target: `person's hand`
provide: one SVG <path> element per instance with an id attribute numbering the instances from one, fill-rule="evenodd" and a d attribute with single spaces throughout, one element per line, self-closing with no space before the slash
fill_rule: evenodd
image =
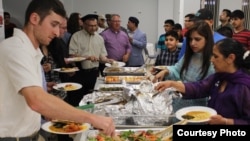
<path id="1" fill-rule="evenodd" d="M 156 70 L 154 66 L 152 66 L 149 70 L 152 75 L 155 75 L 161 71 L 162 70 L 157 69 Z"/>
<path id="2" fill-rule="evenodd" d="M 53 90 L 53 86 L 56 85 L 56 82 L 47 82 L 47 91 L 50 92 Z"/>
<path id="3" fill-rule="evenodd" d="M 51 71 L 51 64 L 50 63 L 46 63 L 42 65 L 42 66 L 44 70 L 44 72 L 48 72 Z"/>
<path id="4" fill-rule="evenodd" d="M 69 72 L 71 73 L 67 73 L 69 77 L 71 77 L 75 75 L 77 73 L 75 72 Z"/>
<path id="5" fill-rule="evenodd" d="M 164 82 L 160 82 L 155 86 L 155 90 L 159 91 L 160 92 L 164 91 L 166 89 L 171 87 L 171 81 L 162 81 Z"/>
<path id="6" fill-rule="evenodd" d="M 133 38 L 131 37 L 129 37 L 129 41 L 132 45 L 133 41 Z"/>
<path id="7" fill-rule="evenodd" d="M 208 120 L 208 124 L 215 125 L 215 124 L 226 125 L 228 121 L 227 122 L 228 119 L 224 117 L 223 117 L 220 115 L 213 115 L 215 116 L 211 116 L 209 122 Z"/>
<path id="8" fill-rule="evenodd" d="M 94 122 L 93 120 L 92 126 L 98 129 L 103 133 L 107 135 L 111 136 L 115 135 L 115 126 L 112 118 L 111 117 L 107 117 L 96 115 L 95 114 Z"/>
<path id="9" fill-rule="evenodd" d="M 89 56 L 88 55 L 87 60 L 89 60 L 93 62 L 99 61 L 99 58 L 98 58 L 94 56 Z"/>
<path id="10" fill-rule="evenodd" d="M 125 54 L 123 57 L 122 61 L 125 62 L 127 62 L 129 59 L 129 54 Z"/>
<path id="11" fill-rule="evenodd" d="M 112 63 L 116 61 L 113 59 L 106 59 L 106 63 L 112 64 Z"/>
<path id="12" fill-rule="evenodd" d="M 66 58 L 64 58 L 65 64 L 70 64 L 71 62 Z"/>
<path id="13" fill-rule="evenodd" d="M 168 70 L 163 70 L 161 71 L 155 75 L 154 79 L 151 81 L 155 83 L 156 82 L 162 81 L 164 79 L 165 75 L 169 74 L 168 73 Z"/>

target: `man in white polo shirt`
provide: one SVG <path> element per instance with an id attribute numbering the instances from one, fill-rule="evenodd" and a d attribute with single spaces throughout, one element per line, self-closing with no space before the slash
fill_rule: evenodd
<path id="1" fill-rule="evenodd" d="M 0 76 L 1 80 L 0 91 L 0 141 L 37 141 L 37 132 L 39 131 L 41 122 L 41 114 L 51 119 L 60 119 L 73 121 L 81 123 L 89 123 L 93 126 L 101 130 L 106 134 L 109 135 L 113 134 L 115 128 L 112 118 L 95 115 L 75 108 L 66 103 L 62 100 L 54 96 L 47 93 L 42 87 L 42 75 L 40 62 L 43 56 L 39 48 L 40 45 L 48 45 L 53 38 L 59 35 L 59 27 L 63 20 L 66 16 L 66 12 L 62 4 L 59 0 L 32 0 L 27 8 L 25 16 L 25 25 L 23 30 L 18 29 L 14 29 L 14 35 L 0 43 Z"/>

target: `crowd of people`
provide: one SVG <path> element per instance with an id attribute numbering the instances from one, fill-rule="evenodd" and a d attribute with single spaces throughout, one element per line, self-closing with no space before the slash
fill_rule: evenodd
<path id="1" fill-rule="evenodd" d="M 0 76 L 4 83 L 0 85 L 0 141 L 21 140 L 26 141 L 37 140 L 40 132 L 47 141 L 51 140 L 52 135 L 47 135 L 40 131 L 41 123 L 50 119 L 60 119 L 88 123 L 108 135 L 114 135 L 115 126 L 112 118 L 93 114 L 76 108 L 84 95 L 88 94 L 93 92 L 97 77 L 102 76 L 106 63 L 111 63 L 115 61 L 120 61 L 125 63 L 127 67 L 140 67 L 145 64 L 143 54 L 147 44 L 147 34 L 139 28 L 140 20 L 136 17 L 132 16 L 127 19 L 127 28 L 121 27 L 121 16 L 116 13 L 103 15 L 87 14 L 83 16 L 79 13 L 71 13 L 68 17 L 63 5 L 59 0 L 32 0 L 26 9 L 25 18 L 25 23 L 22 29 L 16 28 L 15 24 L 9 22 L 10 16 L 8 12 L 4 12 L 5 26 L 5 37 L 9 38 L 0 43 Z M 167 66 L 160 72 L 152 67 L 151 72 L 154 76 L 153 82 L 159 82 L 155 89 L 162 91 L 172 86 L 183 94 L 183 98 L 174 100 L 173 104 L 174 112 L 183 107 L 198 105 L 211 107 L 216 110 L 218 114 L 212 117 L 208 124 L 224 124 L 228 125 L 241 124 L 250 124 L 250 106 L 248 102 L 250 98 L 250 78 L 249 74 L 250 60 L 250 31 L 244 27 L 244 12 L 240 10 L 231 11 L 224 8 L 220 15 L 221 24 L 217 27 L 213 27 L 213 13 L 207 9 L 201 9 L 194 13 L 185 14 L 184 28 L 178 23 L 171 19 L 165 20 L 164 25 L 165 33 L 159 36 L 156 47 L 158 54 L 154 66 Z M 53 89 L 54 85 L 63 82 L 75 82 L 84 86 L 79 90 L 67 92 Z M 68 73 L 61 73 L 54 71 L 54 68 L 78 67 L 79 71 Z M 65 58 L 84 56 L 84 61 L 71 63 Z M 64 141 L 72 141 L 71 137 L 59 135 L 57 140 Z"/>

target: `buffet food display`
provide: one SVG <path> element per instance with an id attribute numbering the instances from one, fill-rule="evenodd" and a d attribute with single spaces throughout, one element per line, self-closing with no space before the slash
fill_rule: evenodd
<path id="1" fill-rule="evenodd" d="M 126 75 L 125 76 L 129 75 L 132 76 L 130 75 L 135 76 L 144 76 L 146 72 L 146 69 L 141 67 L 106 67 L 103 72 L 105 76 L 106 74 L 106 76 L 113 75 L 120 75 L 118 76 L 124 75 L 122 76 Z"/>
<path id="2" fill-rule="evenodd" d="M 104 72 L 105 76 L 98 83 L 93 92 L 88 94 L 83 97 L 79 104 L 79 107 L 93 105 L 87 111 L 91 112 L 95 114 L 103 115 L 112 117 L 115 123 L 117 128 L 121 127 L 125 130 L 116 130 L 118 135 L 112 138 L 102 134 L 97 130 L 90 130 L 84 134 L 79 140 L 73 140 L 76 141 L 81 141 L 85 140 L 90 141 L 107 141 L 105 140 L 116 141 L 137 140 L 139 139 L 153 141 L 172 141 L 172 125 L 176 123 L 176 118 L 185 124 L 189 121 L 193 122 L 195 120 L 207 118 L 214 114 L 210 114 L 202 109 L 194 111 L 186 110 L 181 110 L 177 113 L 173 113 L 172 100 L 182 96 L 173 88 L 169 88 L 161 92 L 155 91 L 154 88 L 157 84 L 153 84 L 146 76 L 147 73 L 144 67 L 115 67 L 111 66 L 105 68 Z M 77 127 L 84 127 L 80 124 L 74 123 L 75 124 L 70 123 L 70 124 L 62 128 L 62 132 L 67 133 L 68 128 L 70 130 L 76 129 L 75 133 L 79 131 L 83 132 L 81 128 Z M 48 131 L 54 130 L 58 130 L 57 124 L 50 124 L 46 127 Z M 156 126 L 164 126 L 168 128 L 156 128 Z M 73 85 L 65 85 L 65 89 L 72 86 Z M 133 129 L 135 127 L 138 129 Z"/>
<path id="3" fill-rule="evenodd" d="M 123 79 L 126 83 L 135 84 L 139 84 L 141 81 L 146 79 L 146 77 L 144 76 L 106 76 L 104 82 L 110 84 L 119 84 L 123 82 Z"/>

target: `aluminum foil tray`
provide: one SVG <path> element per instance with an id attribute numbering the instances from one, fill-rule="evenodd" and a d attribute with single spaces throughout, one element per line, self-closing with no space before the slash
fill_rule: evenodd
<path id="1" fill-rule="evenodd" d="M 145 68 L 137 67 L 122 67 L 118 68 L 112 67 L 106 67 L 103 72 L 105 76 L 109 76 L 111 75 L 113 76 L 118 75 L 127 76 L 125 75 L 140 76 L 144 76 L 146 74 L 146 70 Z"/>
<path id="2" fill-rule="evenodd" d="M 131 84 L 139 84 L 141 81 L 146 79 L 146 77 L 144 76 L 105 76 L 104 82 L 107 84 L 121 84 L 123 81 L 123 79 L 126 83 Z"/>

